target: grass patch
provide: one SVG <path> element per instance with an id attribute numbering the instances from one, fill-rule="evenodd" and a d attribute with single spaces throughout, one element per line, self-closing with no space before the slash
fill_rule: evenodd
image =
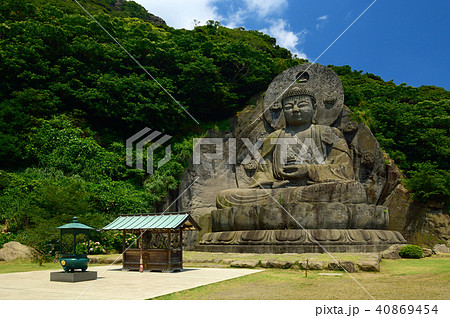
<path id="1" fill-rule="evenodd" d="M 166 295 L 154 299 L 161 300 L 198 300 L 250 299 L 370 299 L 369 295 L 361 288 L 355 282 L 349 275 L 345 274 L 340 277 L 326 277 L 317 275 L 323 271 L 308 271 L 308 277 L 304 277 L 304 272 L 299 270 L 288 270 L 270 269 L 259 273 Z M 450 258 L 433 257 L 415 260 L 408 259 L 392 260 L 383 260 L 380 273 L 359 272 L 351 275 L 376 299 L 450 299 L 450 291 L 448 287 L 450 280 Z"/>
<path id="2" fill-rule="evenodd" d="M 53 262 L 43 263 L 40 266 L 38 261 L 33 261 L 27 260 L 20 259 L 12 261 L 0 261 L 0 274 L 12 273 L 21 272 L 38 271 L 45 270 L 63 270 L 61 265 L 57 262 Z M 103 266 L 106 264 L 89 264 L 89 267 L 103 265 Z"/>
<path id="3" fill-rule="evenodd" d="M 41 270 L 46 270 L 63 269 L 59 263 L 42 263 L 42 265 L 39 265 L 39 262 L 35 261 L 23 260 L 16 260 L 12 261 L 0 261 L 0 274 L 20 272 L 36 271 Z"/>

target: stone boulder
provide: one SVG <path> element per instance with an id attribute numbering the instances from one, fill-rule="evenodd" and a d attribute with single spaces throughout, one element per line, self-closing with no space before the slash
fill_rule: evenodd
<path id="1" fill-rule="evenodd" d="M 334 260 L 329 262 L 328 267 L 331 270 L 344 270 L 349 273 L 353 273 L 357 271 L 356 270 L 354 262 L 350 261 L 341 260 L 337 260 L 338 264 Z"/>
<path id="2" fill-rule="evenodd" d="M 4 244 L 2 249 L 0 249 L 0 261 L 11 261 L 17 259 L 26 259 L 30 260 L 34 258 L 36 253 L 35 250 L 18 242 L 14 241 L 9 242 Z"/>
<path id="3" fill-rule="evenodd" d="M 324 261 L 313 261 L 309 260 L 308 262 L 308 266 L 306 260 L 301 260 L 303 261 L 299 261 L 299 267 L 302 269 L 306 269 L 307 266 L 308 268 L 308 270 L 322 270 L 326 266 L 326 262 Z"/>
<path id="4" fill-rule="evenodd" d="M 406 246 L 406 244 L 396 244 L 389 247 L 389 248 L 381 252 L 380 251 L 381 258 L 386 259 L 397 259 L 401 258 L 399 254 L 399 250 L 404 246 Z"/>
<path id="5" fill-rule="evenodd" d="M 423 257 L 431 257 L 433 253 L 434 252 L 430 249 L 426 248 L 422 248 L 423 252 L 422 258 Z"/>
<path id="6" fill-rule="evenodd" d="M 380 263 L 377 259 L 373 258 L 369 259 L 363 260 L 358 260 L 356 263 L 357 267 L 362 271 L 373 272 L 379 272 L 380 270 Z"/>
<path id="7" fill-rule="evenodd" d="M 237 261 L 233 261 L 230 265 L 231 267 L 246 268 L 253 268 L 258 266 L 259 262 L 260 261 L 252 260 L 235 260 Z"/>
<path id="8" fill-rule="evenodd" d="M 450 248 L 444 244 L 436 244 L 433 249 L 436 254 L 446 253 L 450 253 Z"/>
<path id="9" fill-rule="evenodd" d="M 292 267 L 294 263 L 295 262 L 287 261 L 268 260 L 264 260 L 262 261 L 261 262 L 261 266 L 265 268 L 275 268 L 288 269 Z"/>
<path id="10" fill-rule="evenodd" d="M 232 265 L 230 264 L 237 260 L 233 259 L 223 259 L 222 258 L 221 263 L 228 265 Z"/>
<path id="11" fill-rule="evenodd" d="M 381 263 L 381 258 L 382 260 L 380 253 L 369 253 L 368 256 L 369 259 L 373 259 L 379 263 L 380 261 Z"/>

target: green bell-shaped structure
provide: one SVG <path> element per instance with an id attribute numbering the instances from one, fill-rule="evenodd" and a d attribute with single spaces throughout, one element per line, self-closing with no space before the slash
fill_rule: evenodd
<path id="1" fill-rule="evenodd" d="M 89 258 L 87 257 L 89 249 L 89 231 L 95 229 L 79 222 L 77 217 L 73 217 L 72 222 L 58 227 L 60 230 L 60 263 L 66 273 L 73 272 L 77 269 L 79 269 L 84 272 L 88 269 Z M 85 235 L 87 238 L 87 253 L 77 253 L 77 235 Z M 68 234 L 73 236 L 73 249 L 69 249 L 64 247 L 63 240 L 63 236 Z"/>

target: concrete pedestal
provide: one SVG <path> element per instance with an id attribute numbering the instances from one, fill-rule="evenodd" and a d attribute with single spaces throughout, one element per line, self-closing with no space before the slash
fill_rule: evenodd
<path id="1" fill-rule="evenodd" d="M 88 271 L 84 272 L 80 271 L 77 271 L 73 272 L 51 272 L 50 275 L 50 281 L 69 282 L 76 282 L 92 280 L 96 280 L 97 278 L 97 272 L 95 271 Z"/>

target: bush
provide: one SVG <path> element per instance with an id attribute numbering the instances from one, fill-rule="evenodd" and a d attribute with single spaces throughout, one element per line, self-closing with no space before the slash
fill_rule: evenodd
<path id="1" fill-rule="evenodd" d="M 117 232 L 109 231 L 104 235 L 104 239 L 106 242 L 106 247 L 108 252 L 110 253 L 114 251 L 120 253 L 124 252 L 123 251 L 123 237 L 121 232 Z M 126 237 L 126 247 L 128 247 L 133 243 L 136 238 L 136 235 L 127 232 Z"/>
<path id="2" fill-rule="evenodd" d="M 77 254 L 89 254 L 93 255 L 98 254 L 104 254 L 106 253 L 106 249 L 102 246 L 100 242 L 96 242 L 90 241 L 89 244 L 89 250 L 88 247 L 88 243 L 84 242 L 77 244 L 76 249 Z"/>
<path id="3" fill-rule="evenodd" d="M 450 171 L 446 170 L 438 169 L 438 165 L 436 163 L 425 162 L 412 165 L 415 169 L 410 171 L 410 178 L 403 181 L 408 190 L 412 191 L 412 196 L 414 200 L 421 202 L 426 202 L 430 200 L 445 204 L 448 208 L 450 205 Z"/>
<path id="4" fill-rule="evenodd" d="M 422 248 L 416 245 L 409 245 L 402 247 L 399 251 L 399 255 L 403 258 L 408 258 L 419 259 L 422 257 L 423 253 L 423 252 Z"/>
<path id="5" fill-rule="evenodd" d="M 4 244 L 14 240 L 15 239 L 15 235 L 10 233 L 0 233 L 0 248 L 2 248 Z"/>

